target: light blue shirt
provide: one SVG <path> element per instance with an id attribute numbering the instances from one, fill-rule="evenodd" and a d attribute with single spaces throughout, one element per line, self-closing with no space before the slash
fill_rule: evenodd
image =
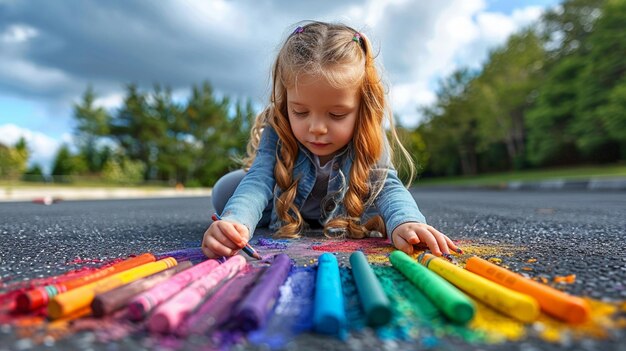
<path id="1" fill-rule="evenodd" d="M 263 131 L 254 162 L 227 203 L 222 214 L 222 218 L 240 223 L 246 226 L 252 236 L 262 216 L 263 211 L 271 200 L 274 203 L 271 213 L 270 229 L 276 230 L 283 224 L 278 218 L 275 204 L 282 191 L 276 184 L 274 173 L 279 137 L 271 126 L 266 126 Z M 409 222 L 427 223 L 413 197 L 398 178 L 396 170 L 388 163 L 388 153 L 373 171 L 370 182 L 382 182 L 382 188 L 372 203 L 382 217 L 389 235 L 401 224 Z M 321 220 L 324 224 L 330 219 L 347 215 L 343 202 L 349 182 L 349 173 L 354 157 L 354 152 L 351 143 L 329 161 L 331 169 L 328 182 L 328 192 L 321 202 Z M 311 193 L 316 181 L 316 170 L 313 154 L 300 144 L 299 150 L 293 170 L 293 178 L 298 180 L 296 195 L 294 205 L 299 209 Z"/>

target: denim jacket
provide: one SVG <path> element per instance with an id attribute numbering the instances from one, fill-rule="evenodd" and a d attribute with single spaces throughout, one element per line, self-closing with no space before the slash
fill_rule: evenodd
<path id="1" fill-rule="evenodd" d="M 266 126 L 263 131 L 255 159 L 252 165 L 227 203 L 222 214 L 222 218 L 243 224 L 248 228 L 251 236 L 262 217 L 263 212 L 271 199 L 274 203 L 271 213 L 270 229 L 277 230 L 282 224 L 277 215 L 275 203 L 282 191 L 276 184 L 274 173 L 279 138 L 272 126 Z M 389 166 L 383 166 L 382 170 L 385 174 L 383 187 L 374 201 L 376 209 L 383 219 L 389 236 L 400 225 L 407 222 L 426 222 L 410 192 L 406 189 L 398 177 L 396 170 Z M 322 216 L 321 221 L 324 223 L 333 218 L 346 215 L 346 210 L 343 204 L 343 200 L 349 183 L 349 172 L 352 164 L 354 152 L 351 143 L 332 158 L 332 169 L 329 179 L 327 196 L 322 200 L 321 208 Z M 299 179 L 294 205 L 299 208 L 310 194 L 316 181 L 316 169 L 313 159 L 313 155 L 303 146 L 299 144 L 299 152 L 293 170 L 293 179 Z"/>

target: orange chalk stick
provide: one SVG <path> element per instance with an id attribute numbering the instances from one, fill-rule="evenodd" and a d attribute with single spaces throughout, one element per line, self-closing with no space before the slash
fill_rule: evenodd
<path id="1" fill-rule="evenodd" d="M 573 324 L 586 322 L 591 314 L 590 307 L 586 301 L 578 297 L 570 295 L 548 286 L 534 281 L 506 269 L 498 266 L 478 257 L 474 256 L 467 260 L 465 268 L 488 279 L 508 288 L 534 297 L 538 302 L 542 310 L 548 314 L 557 318 Z"/>
<path id="2" fill-rule="evenodd" d="M 32 289 L 20 294 L 16 298 L 16 306 L 18 310 L 26 312 L 31 311 L 44 306 L 55 296 L 59 294 L 110 276 L 147 263 L 156 261 L 155 256 L 149 253 L 144 254 L 122 261 L 105 268 L 100 269 L 92 273 L 82 277 L 55 284 L 45 286 Z"/>
<path id="3" fill-rule="evenodd" d="M 100 294 L 131 282 L 145 277 L 177 265 L 177 261 L 171 257 L 154 262 L 147 263 L 143 265 L 115 274 L 111 276 L 80 287 L 58 295 L 53 298 L 48 305 L 48 317 L 52 319 L 57 319 L 68 315 L 80 309 L 90 306 L 96 294 Z"/>

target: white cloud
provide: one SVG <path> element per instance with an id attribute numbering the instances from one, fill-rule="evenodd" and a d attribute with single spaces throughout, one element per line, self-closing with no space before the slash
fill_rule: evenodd
<path id="1" fill-rule="evenodd" d="M 25 25 L 15 24 L 15 25 L 8 26 L 4 32 L 0 33 L 0 41 L 7 43 L 21 43 L 27 41 L 32 38 L 36 37 L 38 35 L 38 31 L 34 28 L 30 26 Z"/>
<path id="2" fill-rule="evenodd" d="M 53 161 L 57 151 L 61 144 L 61 142 L 42 133 L 23 128 L 12 124 L 0 125 L 0 142 L 7 145 L 12 146 L 22 137 L 26 140 L 28 148 L 30 152 L 29 165 L 38 164 L 41 166 L 45 173 L 49 173 L 51 169 Z M 64 136 L 65 141 L 69 141 L 68 137 Z"/>
<path id="3" fill-rule="evenodd" d="M 124 98 L 124 94 L 120 91 L 116 92 L 110 93 L 105 96 L 99 97 L 94 101 L 95 106 L 103 108 L 109 110 L 117 108 L 121 106 L 123 102 Z"/>
<path id="4" fill-rule="evenodd" d="M 41 66 L 25 60 L 7 59 L 0 56 L 0 77 L 8 82 L 8 85 L 18 86 L 26 88 L 32 92 L 41 93 L 45 93 L 56 88 L 60 88 L 73 84 L 72 79 L 62 70 L 55 68 Z"/>
<path id="5" fill-rule="evenodd" d="M 325 1 L 276 3 L 268 0 L 259 0 L 252 3 L 222 0 L 200 1 L 123 2 L 105 6 L 97 2 L 76 2 L 82 18 L 78 21 L 68 20 L 73 14 L 61 3 L 24 0 L 5 4 L 19 10 L 6 12 L 17 15 L 7 17 L 7 23 L 13 24 L 0 33 L 0 92 L 45 100 L 51 103 L 73 101 L 90 83 L 100 95 L 95 104 L 110 109 L 120 107 L 125 93 L 123 84 L 133 82 L 143 89 L 150 89 L 155 82 L 171 87 L 179 100 L 187 95 L 191 86 L 209 80 L 217 92 L 235 97 L 251 97 L 255 104 L 264 104 L 267 98 L 269 72 L 277 47 L 294 23 L 307 18 L 334 21 L 343 21 L 364 32 L 381 51 L 378 59 L 384 66 L 385 77 L 391 85 L 393 110 L 400 115 L 404 124 L 412 126 L 419 122 L 418 106 L 434 102 L 436 82 L 460 67 L 479 68 L 491 48 L 504 43 L 509 35 L 538 18 L 545 9 L 537 6 L 520 7 L 508 14 L 489 12 L 486 0 L 413 1 L 409 0 L 355 0 L 348 2 Z"/>
<path id="6" fill-rule="evenodd" d="M 451 74 L 454 70 L 466 67 L 476 69 L 480 68 L 490 50 L 505 43 L 506 39 L 516 31 L 538 19 L 543 11 L 541 7 L 533 6 L 514 10 L 511 15 L 486 11 L 486 2 L 479 0 L 471 1 L 455 0 L 438 7 L 426 6 L 421 3 L 407 3 L 393 12 L 394 16 L 387 17 L 387 21 L 381 42 L 383 46 L 384 61 L 392 86 L 391 100 L 395 111 L 405 125 L 414 126 L 420 122 L 421 117 L 417 111 L 419 107 L 433 103 L 436 97 L 434 88 L 436 82 Z M 425 27 L 410 23 L 406 18 L 413 19 L 413 23 L 419 20 L 417 13 L 424 13 L 432 22 Z"/>

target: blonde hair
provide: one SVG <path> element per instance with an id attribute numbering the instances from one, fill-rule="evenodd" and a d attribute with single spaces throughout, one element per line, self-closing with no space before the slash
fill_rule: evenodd
<path id="1" fill-rule="evenodd" d="M 384 87 L 374 63 L 371 43 L 364 35 L 345 25 L 319 22 L 311 22 L 299 28 L 286 39 L 273 65 L 271 103 L 256 119 L 247 148 L 248 157 L 244 159 L 244 167 L 248 170 L 254 159 L 263 127 L 269 125 L 277 132 L 279 139 L 274 173 L 277 185 L 282 191 L 275 204 L 277 216 L 284 223 L 275 236 L 293 238 L 298 236 L 303 226 L 303 218 L 294 204 L 297 190 L 298 179 L 293 179 L 293 169 L 298 153 L 298 143 L 290 127 L 287 108 L 287 89 L 295 85 L 300 74 L 316 75 L 325 79 L 333 86 L 341 87 L 358 85 L 361 101 L 352 141 L 354 153 L 354 158 L 349 176 L 349 183 L 343 200 L 348 215 L 331 219 L 324 225 L 324 232 L 328 237 L 332 233 L 341 233 L 351 238 L 364 238 L 371 229 L 385 234 L 384 222 L 380 216 L 376 216 L 363 225 L 359 222 L 366 205 L 371 205 L 382 188 L 384 178 L 373 181 L 378 162 L 383 154 L 385 146 L 383 121 L 387 118 L 394 146 L 399 148 L 410 172 L 409 185 L 414 175 L 414 165 L 410 156 L 399 140 L 395 130 L 391 111 L 386 102 Z M 391 161 L 393 153 L 393 147 L 388 150 Z"/>

